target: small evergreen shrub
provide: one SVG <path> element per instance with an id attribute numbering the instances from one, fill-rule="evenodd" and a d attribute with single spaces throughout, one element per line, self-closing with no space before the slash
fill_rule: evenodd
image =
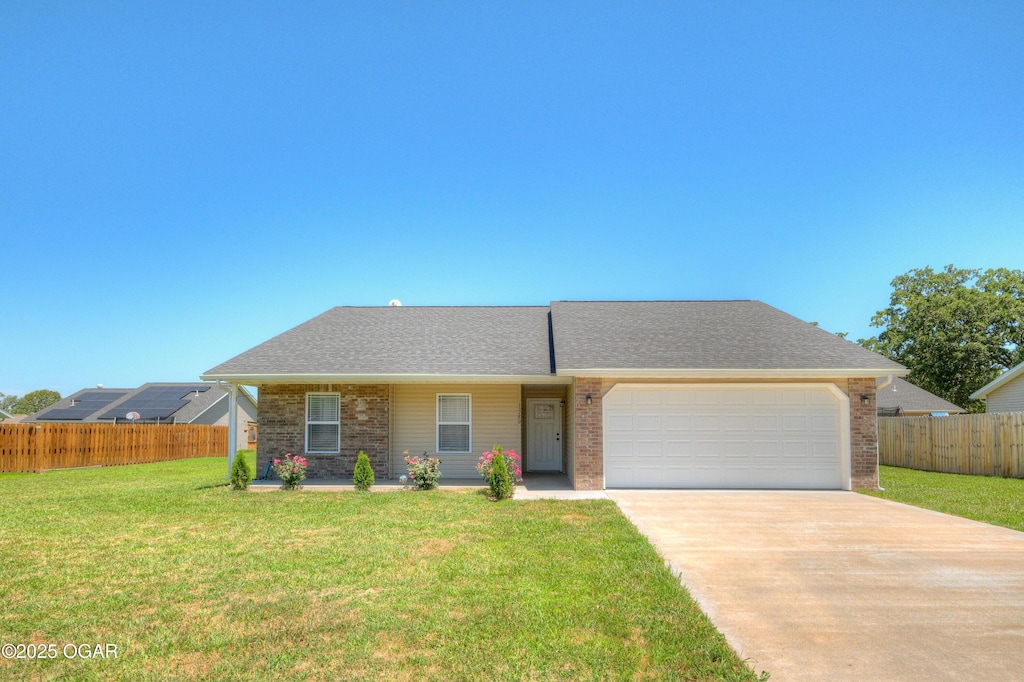
<path id="1" fill-rule="evenodd" d="M 246 450 L 239 450 L 236 454 L 230 473 L 230 485 L 233 490 L 246 490 L 249 486 L 253 478 L 253 474 L 246 461 L 245 456 Z"/>
<path id="2" fill-rule="evenodd" d="M 495 499 L 499 501 L 507 499 L 511 497 L 512 489 L 512 484 L 510 480 L 508 469 L 504 455 L 500 447 L 495 447 L 492 461 L 492 465 L 488 481 L 491 492 Z"/>
<path id="3" fill-rule="evenodd" d="M 425 451 L 421 457 L 405 457 L 410 478 L 418 490 L 428 490 L 437 488 L 438 484 L 438 479 L 442 477 L 440 469 L 440 460 L 435 457 L 432 458 L 427 456 Z M 409 451 L 405 451 L 406 456 Z"/>
<path id="4" fill-rule="evenodd" d="M 514 487 L 522 481 L 521 457 L 513 450 L 503 450 L 500 445 L 495 445 L 492 451 L 484 452 L 477 462 L 476 469 L 483 479 L 489 483 L 493 464 L 493 460 L 496 452 L 501 451 L 508 470 L 510 484 Z"/>
<path id="5" fill-rule="evenodd" d="M 363 451 L 359 451 L 354 471 L 353 480 L 355 486 L 357 490 L 365 491 L 374 485 L 375 479 L 373 470 L 368 457 Z"/>

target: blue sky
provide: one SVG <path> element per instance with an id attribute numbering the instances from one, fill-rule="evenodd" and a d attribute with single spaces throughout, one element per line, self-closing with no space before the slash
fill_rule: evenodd
<path id="1" fill-rule="evenodd" d="M 212 3 L 172 2 L 11 2 L 0 4 L 0 266 L 5 286 L 0 317 L 0 392 L 20 394 L 43 387 L 67 394 L 95 384 L 131 387 L 150 381 L 187 381 L 236 354 L 335 305 L 527 304 L 560 299 L 758 299 L 855 339 L 873 334 L 869 318 L 887 304 L 891 278 L 917 267 L 1024 267 L 1024 9 L 1020 2 L 446 2 Z"/>

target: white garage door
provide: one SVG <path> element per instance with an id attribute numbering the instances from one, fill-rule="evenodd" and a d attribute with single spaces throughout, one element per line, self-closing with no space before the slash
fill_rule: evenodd
<path id="1" fill-rule="evenodd" d="M 617 385 L 603 399 L 604 427 L 604 467 L 607 487 L 831 489 L 849 488 L 848 401 L 838 388 L 830 384 L 747 384 L 739 385 Z"/>

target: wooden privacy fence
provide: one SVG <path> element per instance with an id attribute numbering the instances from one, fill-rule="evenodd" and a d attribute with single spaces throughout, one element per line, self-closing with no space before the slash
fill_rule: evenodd
<path id="1" fill-rule="evenodd" d="M 223 426 L 196 425 L 66 424 L 7 424 L 0 423 L 0 472 L 40 472 L 51 469 L 145 463 L 209 456 L 226 456 L 228 451 L 228 428 Z"/>
<path id="2" fill-rule="evenodd" d="M 941 417 L 887 417 L 878 419 L 878 436 L 879 460 L 881 464 L 940 472 L 1024 478 L 1024 413 L 995 413 Z"/>

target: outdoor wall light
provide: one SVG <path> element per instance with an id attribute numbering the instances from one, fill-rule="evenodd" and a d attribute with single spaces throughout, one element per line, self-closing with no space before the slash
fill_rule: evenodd
<path id="1" fill-rule="evenodd" d="M 588 405 L 592 404 L 593 400 L 591 396 L 592 395 L 587 394 L 585 400 L 587 405 L 588 403 Z"/>
<path id="2" fill-rule="evenodd" d="M 869 395 L 865 394 L 861 395 L 861 401 L 863 405 L 870 405 L 871 400 Z"/>

